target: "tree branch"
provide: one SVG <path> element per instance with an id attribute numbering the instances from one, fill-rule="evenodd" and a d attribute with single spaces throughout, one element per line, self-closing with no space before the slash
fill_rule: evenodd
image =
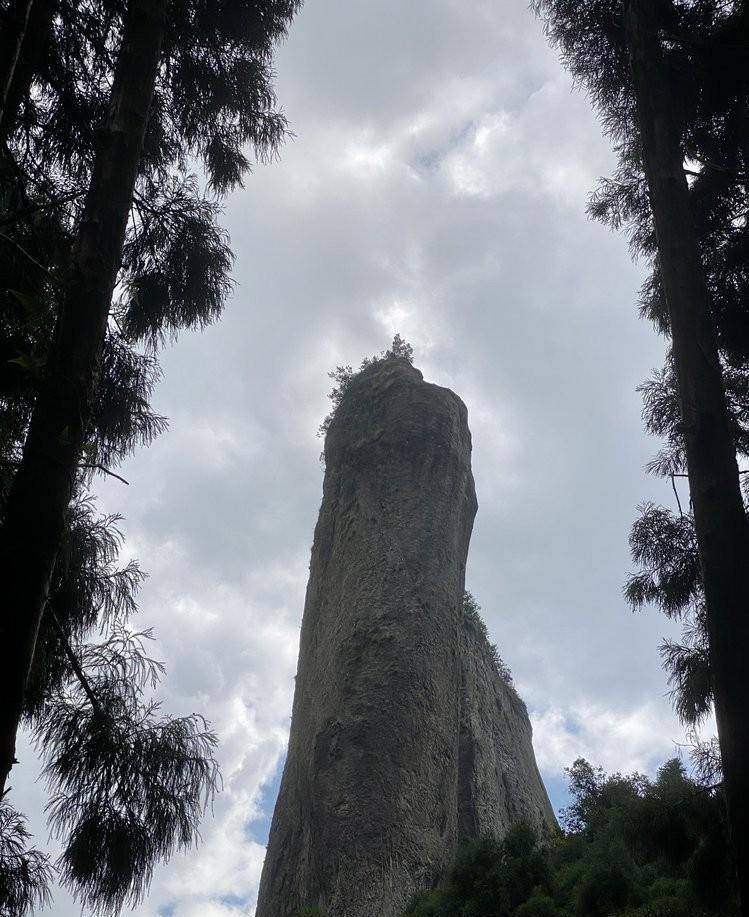
<path id="1" fill-rule="evenodd" d="M 676 487 L 675 480 L 676 474 L 672 473 L 670 476 L 673 490 L 674 494 L 675 495 L 681 518 L 684 516 L 677 488 Z"/>
<path id="2" fill-rule="evenodd" d="M 32 204 L 8 214 L 0 220 L 0 227 L 7 226 L 19 221 L 24 218 L 38 212 L 46 210 L 69 203 L 82 196 L 86 190 L 81 190 L 69 194 L 57 199 L 48 202 L 44 204 Z"/>
<path id="3" fill-rule="evenodd" d="M 102 465 L 97 463 L 82 463 L 79 467 L 98 470 L 116 479 L 129 486 L 130 482 L 125 479 L 121 476 L 113 472 Z"/>
<path id="4" fill-rule="evenodd" d="M 51 272 L 16 241 L 4 233 L 0 232 L 0 238 L 2 239 L 12 246 L 17 250 L 48 277 L 55 286 L 60 286 L 59 282 Z"/>
<path id="5" fill-rule="evenodd" d="M 47 609 L 64 650 L 70 664 L 96 714 L 102 717 L 104 716 L 104 712 L 80 664 L 56 615 L 51 609 Z"/>

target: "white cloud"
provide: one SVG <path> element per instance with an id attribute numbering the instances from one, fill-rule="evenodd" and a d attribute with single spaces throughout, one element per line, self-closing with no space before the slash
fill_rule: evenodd
<path id="1" fill-rule="evenodd" d="M 683 730 L 679 728 L 666 707 L 653 703 L 647 703 L 635 708 L 614 710 L 588 703 L 580 705 L 549 707 L 533 714 L 534 744 L 539 768 L 546 773 L 559 775 L 578 758 L 583 757 L 595 765 L 600 765 L 608 772 L 639 773 L 652 773 L 653 768 L 678 753 L 678 745 L 684 742 Z"/>

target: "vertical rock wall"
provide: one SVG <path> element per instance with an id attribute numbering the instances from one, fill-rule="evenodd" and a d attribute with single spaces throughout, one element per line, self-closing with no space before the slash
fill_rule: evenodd
<path id="1" fill-rule="evenodd" d="M 301 907 L 318 907 L 325 917 L 396 917 L 414 891 L 436 882 L 453 859 L 460 831 L 471 822 L 504 828 L 513 811 L 524 806 L 504 765 L 497 766 L 496 803 L 483 803 L 485 783 L 491 783 L 491 748 L 503 749 L 501 714 L 491 715 L 500 695 L 480 662 L 467 662 L 462 616 L 465 564 L 476 505 L 470 462 L 471 443 L 465 406 L 451 391 L 424 382 L 421 373 L 402 359 L 388 359 L 369 366 L 352 379 L 328 432 L 323 499 L 315 534 L 304 614 L 288 755 L 272 822 L 256 917 L 287 917 Z M 520 724 L 512 733 L 533 759 L 529 727 Z M 546 799 L 533 762 L 532 777 Z M 472 766 L 466 767 L 469 744 L 473 750 Z M 514 773 L 522 784 L 521 759 Z"/>
<path id="2" fill-rule="evenodd" d="M 502 836 L 514 824 L 521 820 L 530 824 L 541 838 L 554 830 L 557 824 L 537 767 L 533 750 L 531 726 L 525 705 L 514 689 L 498 672 L 489 643 L 484 635 L 466 620 L 461 632 L 461 690 L 459 748 L 458 826 L 459 840 L 490 835 Z"/>

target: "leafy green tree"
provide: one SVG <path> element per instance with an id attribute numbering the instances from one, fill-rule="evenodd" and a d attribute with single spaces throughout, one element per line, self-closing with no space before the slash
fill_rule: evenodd
<path id="1" fill-rule="evenodd" d="M 580 758 L 567 771 L 572 802 L 563 813 L 564 835 L 540 847 L 529 828 L 517 824 L 503 841 L 490 838 L 470 842 L 459 853 L 454 865 L 442 885 L 417 897 L 404 913 L 404 917 L 466 917 L 471 914 L 507 917 L 694 917 L 736 917 L 738 911 L 735 876 L 731 868 L 723 793 L 689 778 L 679 760 L 667 761 L 653 781 L 641 775 L 607 775 Z"/>
<path id="2" fill-rule="evenodd" d="M 511 917 L 530 897 L 540 897 L 544 891 L 550 888 L 551 877 L 548 860 L 543 850 L 539 848 L 532 830 L 523 824 L 517 824 L 502 841 L 493 838 L 482 838 L 470 842 L 461 849 L 443 887 L 416 898 L 404 913 L 404 917 Z"/>

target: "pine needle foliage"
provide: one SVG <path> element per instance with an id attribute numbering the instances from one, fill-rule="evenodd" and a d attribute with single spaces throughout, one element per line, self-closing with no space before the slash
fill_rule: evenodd
<path id="1" fill-rule="evenodd" d="M 37 648 L 26 695 L 26 715 L 32 720 L 40 713 L 48 699 L 68 681 L 75 677 L 66 647 L 79 645 L 96 633 L 107 633 L 111 627 L 122 627 L 137 610 L 136 596 L 145 575 L 134 560 L 121 565 L 120 556 L 123 537 L 117 525 L 122 519 L 117 515 L 97 516 L 93 499 L 79 499 L 69 510 L 69 520 L 50 586 L 47 609 L 37 640 Z"/>
<path id="2" fill-rule="evenodd" d="M 666 641 L 661 645 L 660 652 L 664 665 L 669 674 L 669 679 L 675 711 L 683 723 L 697 726 L 704 721 L 711 712 L 713 700 L 708 647 L 704 636 L 705 628 L 701 626 L 685 636 L 684 642 Z"/>
<path id="3" fill-rule="evenodd" d="M 14 917 L 46 906 L 51 901 L 49 889 L 52 878 L 52 869 L 45 855 L 33 848 L 28 847 L 30 836 L 24 819 L 4 800 L 0 800 L 0 917 Z"/>
<path id="4" fill-rule="evenodd" d="M 110 328 L 103 351 L 99 382 L 96 391 L 93 418 L 85 456 L 85 466 L 92 468 L 99 466 L 114 468 L 137 448 L 149 446 L 168 426 L 167 419 L 151 410 L 150 401 L 155 387 L 161 378 L 161 370 L 153 351 L 141 352 L 134 348 L 118 330 Z"/>
<path id="5" fill-rule="evenodd" d="M 216 320 L 232 287 L 229 276 L 233 261 L 227 234 L 217 224 L 222 209 L 218 201 L 201 196 L 196 177 L 170 177 L 157 184 L 150 181 L 147 194 L 139 193 L 134 201 L 132 230 L 125 246 L 124 259 L 127 269 L 122 276 L 125 293 L 115 311 L 130 341 L 143 340 L 153 345 L 163 344 L 168 338 L 175 338 L 180 330 L 202 328 Z"/>
<path id="6" fill-rule="evenodd" d="M 746 253 L 749 245 L 745 190 L 749 151 L 746 147 L 741 113 L 749 90 L 745 62 L 749 23 L 740 2 L 713 3 L 658 0 L 656 7 L 670 79 L 679 105 L 679 115 L 691 184 L 691 197 L 721 348 L 728 364 L 743 366 L 749 353 L 749 335 L 746 330 L 745 305 L 749 282 Z M 647 259 L 652 271 L 641 292 L 642 313 L 653 320 L 660 331 L 668 332 L 668 320 L 657 261 L 655 232 L 643 172 L 637 120 L 619 0 L 596 0 L 582 5 L 572 0 L 534 0 L 533 6 L 543 20 L 549 38 L 580 87 L 589 95 L 617 155 L 618 164 L 613 177 L 604 179 L 590 200 L 590 215 L 617 230 L 627 231 L 633 255 Z"/>
<path id="7" fill-rule="evenodd" d="M 273 160 L 289 132 L 285 116 L 278 106 L 273 85 L 272 56 L 301 3 L 296 0 L 274 0 L 210 3 L 192 0 L 170 4 L 169 22 L 123 254 L 117 317 L 130 343 L 142 340 L 158 345 L 184 329 L 201 327 L 219 317 L 231 287 L 229 272 L 233 261 L 226 234 L 219 226 L 222 196 L 241 183 L 254 162 Z M 114 60 L 121 41 L 126 4 L 118 0 L 88 0 L 84 4 L 61 0 L 55 6 L 55 21 L 41 67 L 18 113 L 16 128 L 8 140 L 14 175 L 6 192 L 8 210 L 23 213 L 37 205 L 59 226 L 59 232 L 32 255 L 45 268 L 62 276 L 81 217 L 96 143 L 96 127 L 105 120 Z M 11 234 L 24 235 L 37 213 L 10 225 Z M 197 169 L 207 176 L 207 184 L 198 180 Z"/>
<path id="8" fill-rule="evenodd" d="M 665 640 L 660 647 L 660 655 L 667 673 L 674 709 L 683 723 L 695 729 L 706 720 L 712 710 L 713 692 L 710 670 L 704 594 L 692 513 L 676 515 L 668 509 L 645 503 L 630 533 L 631 555 L 640 568 L 638 572 L 630 575 L 625 587 L 625 596 L 633 609 L 637 610 L 648 604 L 656 605 L 666 616 L 682 622 L 682 637 L 680 641 Z M 698 757 L 701 752 L 698 746 L 693 750 Z"/>
<path id="9" fill-rule="evenodd" d="M 631 532 L 630 543 L 632 557 L 641 570 L 629 577 L 625 591 L 628 601 L 636 609 L 647 603 L 655 604 L 669 617 L 678 619 L 697 610 L 703 603 L 702 585 L 692 516 L 677 516 L 667 509 L 650 504 L 644 504 Z"/>
<path id="10" fill-rule="evenodd" d="M 61 881 L 76 894 L 83 906 L 102 914 L 118 914 L 123 906 L 137 907 L 147 890 L 156 862 L 166 862 L 176 850 L 187 850 L 197 841 L 199 821 L 218 787 L 219 776 L 214 754 L 216 738 L 200 715 L 177 718 L 161 717 L 158 704 L 147 699 L 146 690 L 155 688 L 164 669 L 146 654 L 144 643 L 151 634 L 129 632 L 118 627 L 104 643 L 81 647 L 78 652 L 83 677 L 68 684 L 47 702 L 35 728 L 35 741 L 46 762 L 43 773 L 50 795 L 48 811 L 52 832 L 65 843 L 58 865 Z"/>

